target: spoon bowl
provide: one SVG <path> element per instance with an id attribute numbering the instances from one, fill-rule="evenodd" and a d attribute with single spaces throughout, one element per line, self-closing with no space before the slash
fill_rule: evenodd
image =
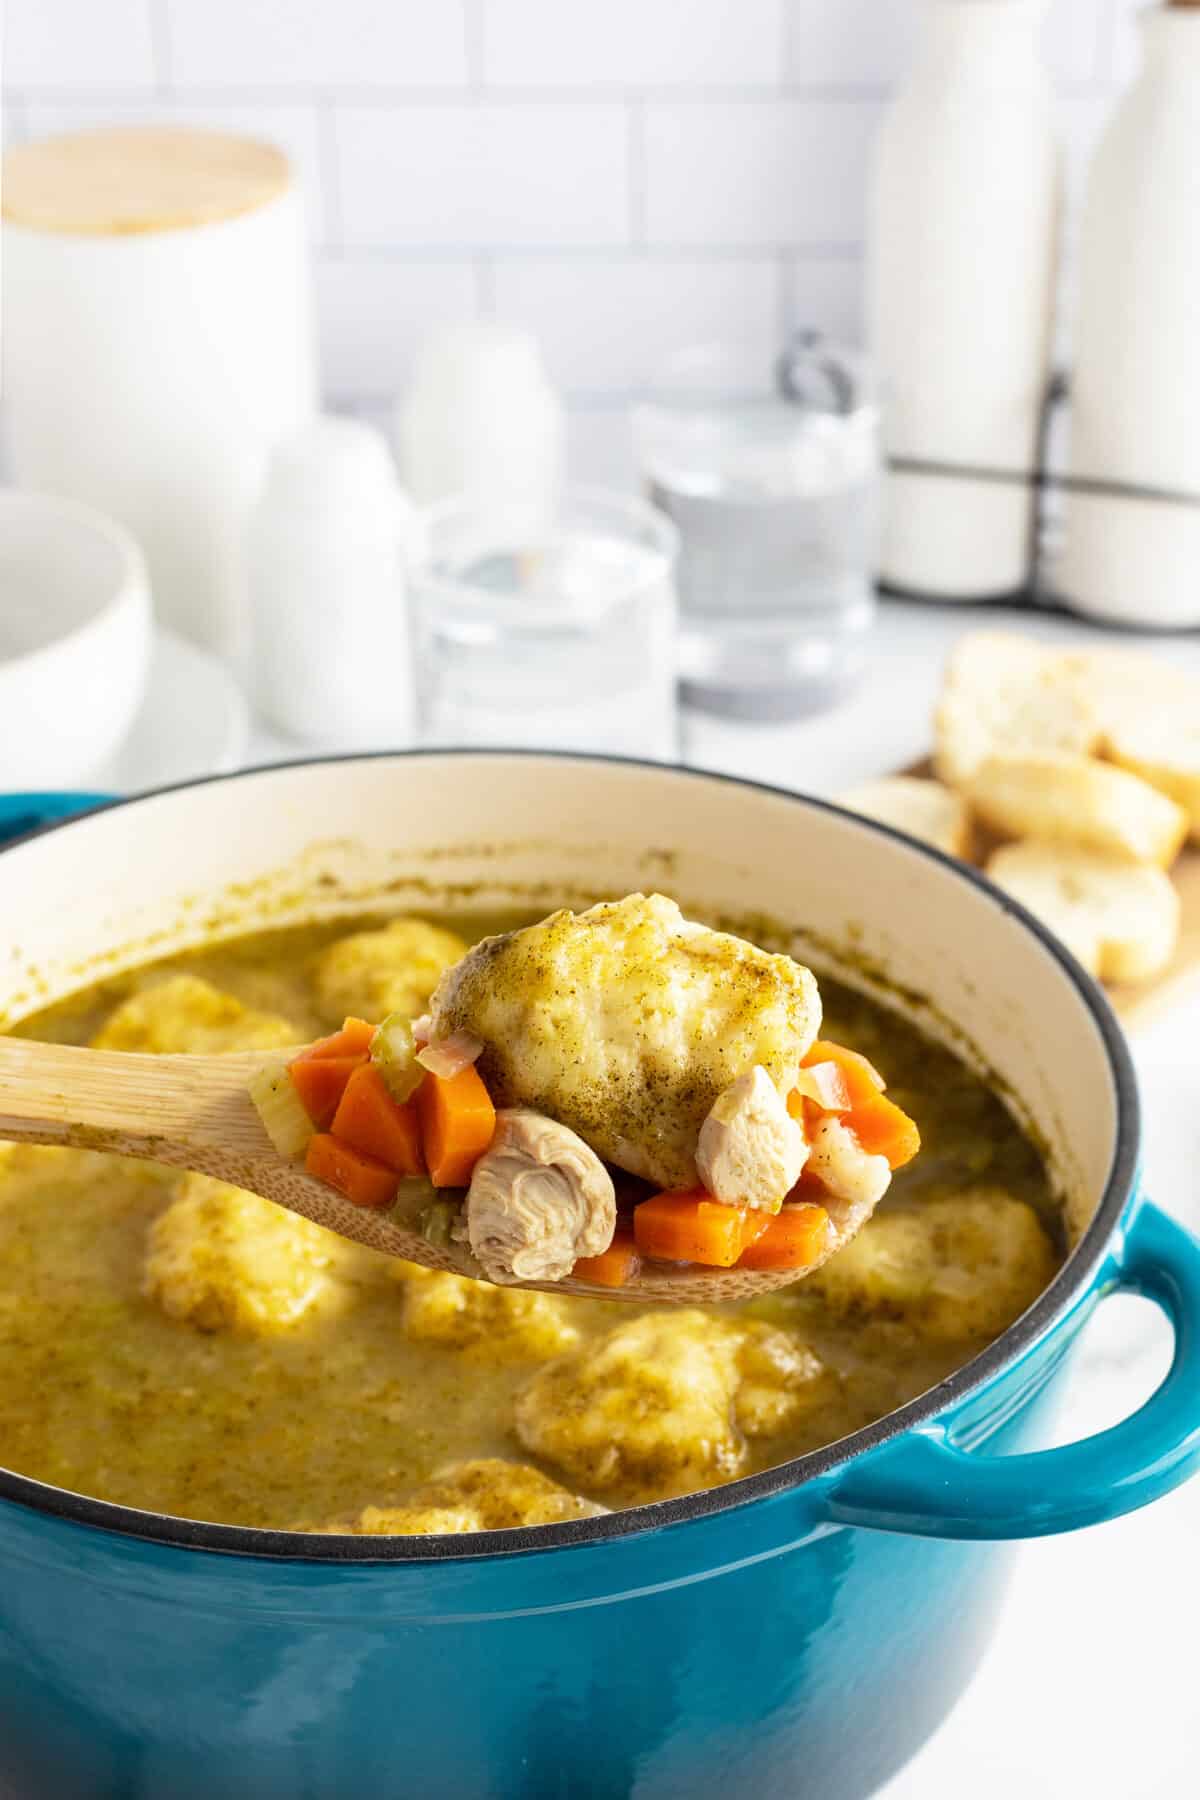
<path id="1" fill-rule="evenodd" d="M 250 1098 L 247 1084 L 265 1063 L 262 1051 L 213 1055 L 157 1055 L 104 1051 L 0 1036 L 0 1140 L 96 1150 L 174 1166 L 234 1184 L 342 1236 L 393 1257 L 478 1280 L 488 1279 L 466 1245 L 430 1243 L 415 1227 L 417 1216 L 439 1193 L 424 1179 L 402 1182 L 397 1202 L 385 1212 L 359 1207 L 274 1149 Z M 555 1293 L 644 1303 L 692 1305 L 743 1300 L 791 1285 L 820 1266 L 820 1261 L 804 1271 L 719 1270 L 688 1264 L 644 1264 L 636 1277 L 621 1288 L 574 1279 L 505 1283 Z M 826 1202 L 833 1228 L 822 1263 L 851 1239 L 870 1215 L 872 1207 L 840 1204 L 831 1197 Z"/>

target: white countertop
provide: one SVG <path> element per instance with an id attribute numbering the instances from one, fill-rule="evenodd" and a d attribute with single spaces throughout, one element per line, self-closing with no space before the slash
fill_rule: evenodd
<path id="1" fill-rule="evenodd" d="M 1002 1628 L 964 1702 L 920 1756 L 884 1790 L 887 1800 L 1058 1800 L 1176 1800 L 1200 1790 L 1200 1729 L 1194 1623 L 1200 1598 L 1200 1486 L 1200 1480 L 1145 1512 L 1068 1537 L 1037 1541 L 1021 1547 Z M 825 794 L 918 759 L 928 748 L 931 709 L 946 648 L 964 628 L 1009 622 L 1004 614 L 888 604 L 882 611 L 871 672 L 856 696 L 835 711 L 788 727 L 745 726 L 694 716 L 684 721 L 684 753 L 691 763 Z M 1146 1106 L 1148 1184 L 1159 1204 L 1200 1227 L 1200 1112 L 1196 1053 L 1199 995 L 1156 1023 L 1133 1044 Z M 1112 1424 L 1144 1398 L 1166 1367 L 1170 1335 L 1152 1307 L 1120 1299 L 1101 1308 L 1070 1378 L 1060 1442 Z M 1138 644 L 1061 618 L 1021 613 L 1011 623 L 1049 638 Z M 1156 655 L 1200 672 L 1199 637 L 1146 640 Z M 247 760 L 262 763 L 300 754 L 258 729 Z"/>

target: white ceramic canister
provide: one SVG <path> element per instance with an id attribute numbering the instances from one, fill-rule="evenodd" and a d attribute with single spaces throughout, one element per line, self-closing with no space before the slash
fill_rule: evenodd
<path id="1" fill-rule="evenodd" d="M 1054 588 L 1073 608 L 1103 618 L 1161 627 L 1200 625 L 1200 5 L 1175 4 L 1142 12 L 1143 67 L 1105 132 L 1090 172 L 1080 244 L 1072 383 L 1070 475 L 1064 522 L 1064 547 L 1052 575 Z"/>
<path id="2" fill-rule="evenodd" d="M 411 528 L 411 510 L 399 487 L 386 440 L 376 428 L 349 418 L 321 417 L 275 449 L 247 530 L 247 569 L 252 616 L 254 692 L 259 709 L 272 724 L 297 741 L 345 749 L 396 747 L 410 740 L 413 715 L 412 676 L 403 561 Z"/>
<path id="3" fill-rule="evenodd" d="M 157 616 L 163 623 L 230 658 L 243 652 L 245 612 L 239 554 L 246 509 L 260 483 L 269 449 L 316 409 L 315 351 L 301 200 L 286 158 L 273 146 L 216 132 L 157 127 L 104 129 L 71 134 L 11 148 L 4 163 L 4 393 L 12 471 L 19 483 L 67 495 L 104 510 L 131 529 L 146 553 Z"/>
<path id="4" fill-rule="evenodd" d="M 1011 595 L 1029 584 L 1036 499 L 1031 483 L 1049 366 L 1060 198 L 1060 158 L 1054 127 L 1052 94 L 1038 45 L 1044 0 L 926 0 L 922 36 L 913 73 L 887 112 L 877 143 L 869 206 L 867 256 L 868 333 L 881 389 L 889 461 L 880 574 L 888 588 L 964 601 Z"/>
<path id="5" fill-rule="evenodd" d="M 534 528 L 551 513 L 562 481 L 565 431 L 563 406 L 546 373 L 536 340 L 527 332 L 490 322 L 452 326 L 434 335 L 423 348 L 397 416 L 397 440 L 401 477 L 419 507 L 462 496 L 483 505 L 528 509 Z"/>

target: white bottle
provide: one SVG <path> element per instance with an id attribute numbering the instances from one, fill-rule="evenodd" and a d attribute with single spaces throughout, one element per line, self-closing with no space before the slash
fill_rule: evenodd
<path id="1" fill-rule="evenodd" d="M 270 462 L 266 482 L 249 521 L 246 558 L 252 615 L 254 684 L 257 705 L 268 722 L 299 741 L 341 748 L 390 748 L 411 740 L 413 712 L 411 659 L 403 564 L 411 518 L 383 434 L 363 422 L 324 416 L 277 448 Z"/>
<path id="2" fill-rule="evenodd" d="M 412 383 L 398 414 L 397 433 L 400 467 L 405 487 L 420 506 L 463 495 L 484 504 L 528 509 L 535 519 L 549 515 L 563 477 L 564 409 L 545 372 L 536 341 L 530 334 L 499 325 L 483 323 L 450 328 L 433 337 L 419 356 Z"/>
<path id="3" fill-rule="evenodd" d="M 1072 382 L 1070 476 L 1081 485 L 1067 491 L 1064 550 L 1053 573 L 1054 588 L 1071 606 L 1094 616 L 1156 626 L 1196 626 L 1200 621 L 1200 6 L 1175 4 L 1142 12 L 1144 64 L 1103 137 L 1090 173 L 1081 236 Z"/>
<path id="4" fill-rule="evenodd" d="M 1031 484 L 1049 365 L 1060 197 L 1060 159 L 1053 121 L 1051 88 L 1038 51 L 1043 0 L 928 0 L 915 70 L 885 117 L 877 147 L 868 218 L 867 281 L 868 331 L 882 394 L 886 448 L 893 465 L 887 481 L 881 579 L 891 588 L 947 599 L 985 599 L 1013 594 L 1029 584 L 1036 498 Z M 937 473 L 942 466 L 981 474 Z"/>

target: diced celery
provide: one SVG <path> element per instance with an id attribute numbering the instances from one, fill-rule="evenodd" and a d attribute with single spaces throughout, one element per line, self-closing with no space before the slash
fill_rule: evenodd
<path id="1" fill-rule="evenodd" d="M 452 1240 L 452 1229 L 460 1209 L 451 1203 L 442 1201 L 431 1205 L 420 1215 L 419 1224 L 420 1235 L 434 1247 L 448 1247 Z"/>
<path id="2" fill-rule="evenodd" d="M 423 1078 L 424 1070 L 417 1061 L 411 1022 L 401 1014 L 392 1013 L 377 1028 L 371 1047 L 371 1059 L 381 1074 L 393 1099 L 401 1104 L 410 1099 Z"/>
<path id="3" fill-rule="evenodd" d="M 285 1063 L 278 1062 L 262 1068 L 249 1082 L 249 1093 L 272 1144 L 280 1155 L 290 1158 L 300 1156 L 314 1132 L 313 1124 L 297 1093 Z"/>

